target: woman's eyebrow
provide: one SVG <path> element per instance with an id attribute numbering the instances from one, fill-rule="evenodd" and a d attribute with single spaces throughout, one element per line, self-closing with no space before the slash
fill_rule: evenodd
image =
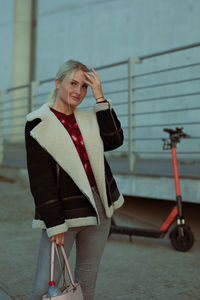
<path id="1" fill-rule="evenodd" d="M 79 84 L 80 82 L 74 79 L 72 79 L 72 81 Z M 85 82 L 83 82 L 83 86 L 84 84 L 88 86 Z"/>

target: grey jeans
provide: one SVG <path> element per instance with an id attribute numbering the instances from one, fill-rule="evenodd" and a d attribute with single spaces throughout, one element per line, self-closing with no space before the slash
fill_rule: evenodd
<path id="1" fill-rule="evenodd" d="M 105 212 L 100 198 L 96 189 L 93 188 L 93 193 L 100 218 L 100 225 L 96 225 L 71 228 L 65 233 L 65 242 L 64 246 L 67 256 L 69 256 L 75 240 L 76 243 L 76 261 L 74 274 L 75 278 L 80 284 L 83 292 L 84 300 L 93 300 L 99 264 L 106 243 L 110 228 L 110 220 L 105 216 Z M 50 258 L 51 244 L 45 230 L 42 230 L 39 252 L 34 282 L 32 290 L 30 295 L 29 300 L 41 300 L 42 295 L 47 292 L 50 273 Z M 61 272 L 58 264 L 55 264 L 54 279 L 58 284 L 61 276 Z"/>

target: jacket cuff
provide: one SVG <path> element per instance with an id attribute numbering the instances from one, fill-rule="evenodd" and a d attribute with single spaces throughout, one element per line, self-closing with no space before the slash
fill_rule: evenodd
<path id="1" fill-rule="evenodd" d="M 54 235 L 62 233 L 67 231 L 68 229 L 68 227 L 66 223 L 63 223 L 63 224 L 48 228 L 46 231 L 47 231 L 47 234 L 49 238 Z"/>
<path id="2" fill-rule="evenodd" d="M 99 102 L 94 105 L 94 108 L 95 112 L 101 111 L 109 109 L 111 110 L 112 108 L 112 102 L 109 100 L 106 101 L 108 102 Z"/>

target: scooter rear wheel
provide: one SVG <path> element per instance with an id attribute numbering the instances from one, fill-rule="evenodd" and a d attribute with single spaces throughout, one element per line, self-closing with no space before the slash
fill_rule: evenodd
<path id="1" fill-rule="evenodd" d="M 179 229 L 177 225 L 173 230 L 172 228 L 172 230 L 169 237 L 170 237 L 172 246 L 178 251 L 187 251 L 193 246 L 194 242 L 194 236 L 189 226 L 185 225 L 182 227 L 183 231 L 183 236 L 180 236 L 179 231 L 180 227 Z"/>

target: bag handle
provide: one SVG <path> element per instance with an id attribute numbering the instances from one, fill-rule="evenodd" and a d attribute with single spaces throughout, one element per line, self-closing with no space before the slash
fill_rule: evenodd
<path id="1" fill-rule="evenodd" d="M 50 276 L 50 281 L 53 281 L 54 268 L 55 256 L 55 247 L 56 249 L 57 254 L 58 256 L 58 260 L 59 258 L 57 247 L 55 243 L 56 242 L 52 242 L 51 249 L 51 259 Z M 63 246 L 60 246 L 61 250 L 64 260 L 65 264 L 65 268 L 66 268 L 72 285 L 75 287 L 75 285 L 71 271 L 69 264 L 68 259 L 67 257 Z"/>
<path id="2" fill-rule="evenodd" d="M 55 252 L 55 245 L 53 241 L 51 244 L 51 258 L 50 273 L 50 281 L 53 281 L 54 267 Z"/>
<path id="3" fill-rule="evenodd" d="M 76 286 L 74 282 L 73 277 L 71 271 L 71 270 L 68 259 L 63 246 L 61 246 L 61 250 L 64 258 L 65 264 L 65 266 L 67 270 L 71 283 L 74 287 Z"/>

